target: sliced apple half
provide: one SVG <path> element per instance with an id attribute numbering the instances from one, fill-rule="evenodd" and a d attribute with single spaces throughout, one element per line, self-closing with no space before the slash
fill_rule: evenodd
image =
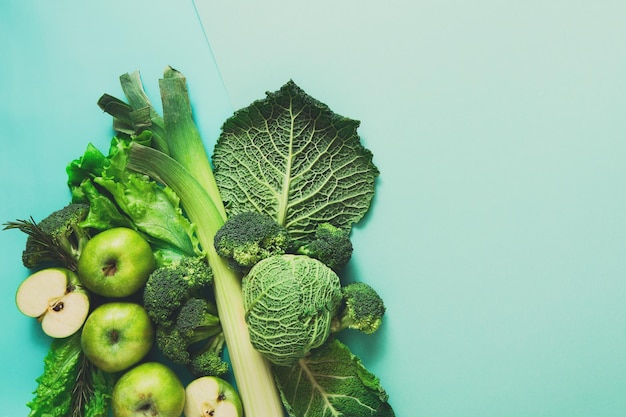
<path id="1" fill-rule="evenodd" d="M 27 316 L 37 318 L 41 323 L 42 329 L 49 337 L 60 338 L 68 337 L 78 331 L 86 319 L 89 312 L 90 304 L 89 298 L 86 292 L 79 287 L 77 274 L 67 269 L 61 268 L 48 268 L 34 273 L 24 280 L 18 288 L 16 295 L 16 304 L 19 310 Z"/>
<path id="2" fill-rule="evenodd" d="M 212 376 L 204 376 L 191 381 L 187 386 L 185 390 L 185 402 L 184 413 L 185 417 L 203 417 L 207 416 L 218 417 L 241 417 L 243 413 L 243 409 L 241 400 L 238 394 L 232 385 L 226 381 L 220 378 Z"/>

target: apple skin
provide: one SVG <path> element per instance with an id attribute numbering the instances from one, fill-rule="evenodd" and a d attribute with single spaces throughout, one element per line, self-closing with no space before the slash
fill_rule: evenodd
<path id="1" fill-rule="evenodd" d="M 145 362 L 131 369 L 122 375 L 116 383 L 112 391 L 111 406 L 114 417 L 180 417 L 184 407 L 185 399 L 185 390 L 180 380 L 172 369 L 159 362 Z"/>
<path id="2" fill-rule="evenodd" d="M 243 408 L 241 398 L 233 386 L 225 380 L 215 376 L 204 376 L 195 379 L 188 384 L 185 390 L 186 397 L 184 411 L 185 417 L 207 416 L 222 417 L 242 417 L 243 413 Z"/>
<path id="3" fill-rule="evenodd" d="M 124 370 L 137 363 L 147 355 L 153 345 L 154 337 L 154 327 L 145 309 L 140 304 L 119 301 L 102 304 L 92 311 L 85 321 L 81 335 L 81 346 L 86 357 L 99 368 L 106 372 L 116 372 Z"/>
<path id="4" fill-rule="evenodd" d="M 135 230 L 123 227 L 117 227 L 100 232 L 88 241 L 82 251 L 78 261 L 77 272 L 80 280 L 87 289 L 102 296 L 119 298 L 126 297 L 135 293 L 145 284 L 151 272 L 155 269 L 156 263 L 152 249 L 147 241 Z"/>

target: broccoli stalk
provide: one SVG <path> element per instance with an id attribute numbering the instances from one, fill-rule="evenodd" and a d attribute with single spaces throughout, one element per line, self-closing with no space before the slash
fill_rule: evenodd
<path id="1" fill-rule="evenodd" d="M 333 319 L 331 325 L 331 331 L 335 333 L 348 328 L 359 330 L 367 334 L 374 333 L 380 326 L 386 309 L 382 299 L 379 295 L 372 287 L 365 283 L 361 282 L 353 282 L 342 287 L 342 302 L 337 314 Z"/>
<path id="2" fill-rule="evenodd" d="M 228 364 L 221 359 L 222 351 L 224 344 L 224 338 L 217 311 L 215 305 L 206 299 L 192 298 L 182 308 L 177 318 L 176 325 L 179 332 L 193 344 L 199 342 L 204 341 L 203 345 L 200 349 L 190 352 L 190 360 L 188 367 L 192 373 L 197 377 L 209 375 L 219 376 L 225 374 L 228 370 Z"/>
<path id="3" fill-rule="evenodd" d="M 90 238 L 90 234 L 88 230 L 81 227 L 81 223 L 87 216 L 89 212 L 89 206 L 85 204 L 73 203 L 51 213 L 37 224 L 32 217 L 28 220 L 18 220 L 6 223 L 4 229 L 18 229 L 28 235 L 22 258 L 23 265 L 28 268 L 34 268 L 49 264 L 59 264 L 72 270 L 76 270 L 78 258 L 84 246 Z"/>
<path id="4" fill-rule="evenodd" d="M 220 376 L 226 374 L 228 371 L 228 363 L 223 360 L 221 355 L 225 342 L 224 333 L 220 332 L 209 340 L 202 349 L 191 356 L 191 360 L 188 367 L 192 374 L 198 377 L 208 375 Z"/>
<path id="5" fill-rule="evenodd" d="M 232 215 L 217 232 L 214 239 L 214 244 L 218 254 L 228 259 L 234 269 L 246 272 L 259 261 L 274 255 L 281 255 L 285 253 L 289 246 L 290 241 L 287 229 L 279 224 L 269 215 L 252 211 Z"/>
<path id="6" fill-rule="evenodd" d="M 335 271 L 346 265 L 352 256 L 353 248 L 349 235 L 350 231 L 338 228 L 329 223 L 322 223 L 317 226 L 314 239 L 309 242 L 302 245 L 296 250 L 296 254 L 306 255 L 319 260 Z"/>
<path id="7" fill-rule="evenodd" d="M 182 206 L 192 223 L 196 225 L 198 238 L 206 254 L 208 262 L 214 273 L 214 291 L 220 320 L 238 388 L 240 392 L 246 415 L 250 417 L 278 416 L 283 414 L 282 404 L 269 363 L 251 344 L 246 323 L 241 288 L 241 275 L 229 267 L 228 262 L 217 253 L 213 244 L 215 234 L 223 224 L 226 218 L 224 206 L 211 169 L 204 146 L 193 121 L 184 78 L 172 68 L 166 70 L 165 77 L 160 82 L 166 133 L 171 156 L 152 148 L 133 143 L 129 157 L 128 168 L 138 171 L 170 187 L 179 196 Z"/>

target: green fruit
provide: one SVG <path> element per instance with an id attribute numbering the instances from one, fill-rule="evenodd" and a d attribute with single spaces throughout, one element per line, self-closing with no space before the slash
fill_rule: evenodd
<path id="1" fill-rule="evenodd" d="M 240 397 L 232 385 L 220 378 L 212 376 L 207 376 L 194 379 L 185 389 L 186 395 L 184 413 L 186 417 L 206 416 L 217 417 L 241 417 L 243 413 L 242 403 Z"/>
<path id="2" fill-rule="evenodd" d="M 81 335 L 81 343 L 83 351 L 87 358 L 99 368 L 107 372 L 116 372 L 124 370 L 135 364 L 145 357 L 152 347 L 154 338 L 154 331 L 153 326 L 145 309 L 139 304 L 127 302 L 109 302 L 98 307 L 87 317 Z"/>
<path id="3" fill-rule="evenodd" d="M 150 273 L 155 269 L 155 260 L 153 252 L 148 242 L 137 231 L 127 228 L 119 227 L 106 230 L 98 234 L 89 240 L 81 252 L 78 262 L 77 272 L 81 281 L 86 288 L 97 294 L 109 297 L 126 297 L 138 291 L 146 282 Z"/>
<path id="4" fill-rule="evenodd" d="M 16 295 L 16 304 L 19 310 L 27 316 L 37 318 L 40 322 L 43 330 L 48 336 L 56 338 L 65 338 L 77 332 L 85 321 L 89 312 L 90 304 L 88 295 L 79 285 L 78 278 L 74 272 L 64 268 L 47 268 L 34 273 L 24 280 L 18 288 Z"/>
<path id="5" fill-rule="evenodd" d="M 111 404 L 114 417 L 180 417 L 185 403 L 185 389 L 175 373 L 169 367 L 157 362 L 147 362 L 134 367 L 121 376 L 113 388 Z"/>

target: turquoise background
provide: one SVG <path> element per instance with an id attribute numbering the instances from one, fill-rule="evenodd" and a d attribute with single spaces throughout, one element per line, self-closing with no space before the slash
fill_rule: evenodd
<path id="1" fill-rule="evenodd" d="M 209 149 L 226 117 L 290 79 L 338 113 L 361 121 L 360 133 L 381 172 L 375 203 L 366 220 L 353 231 L 355 250 L 349 273 L 375 287 L 386 301 L 388 312 L 381 331 L 369 337 L 348 334 L 350 345 L 382 382 L 398 416 L 461 417 L 626 417 L 626 166 L 626 4 L 622 1 L 544 1 L 446 0 L 367 2 L 350 0 L 197 2 L 198 12 L 205 22 L 206 40 L 192 1 L 69 1 L 3 0 L 0 4 L 0 194 L 0 221 L 43 216 L 68 202 L 64 166 L 81 153 L 89 141 L 105 149 L 111 135 L 110 120 L 94 104 L 103 92 L 119 95 L 118 75 L 140 69 L 148 92 L 158 106 L 157 80 L 166 64 L 187 75 L 194 111 Z M 19 262 L 25 238 L 15 231 L 0 232 L 1 297 L 5 331 L 1 341 L 0 417 L 24 416 L 49 343 L 34 321 L 19 314 L 13 302 L 16 287 L 28 273 Z"/>

